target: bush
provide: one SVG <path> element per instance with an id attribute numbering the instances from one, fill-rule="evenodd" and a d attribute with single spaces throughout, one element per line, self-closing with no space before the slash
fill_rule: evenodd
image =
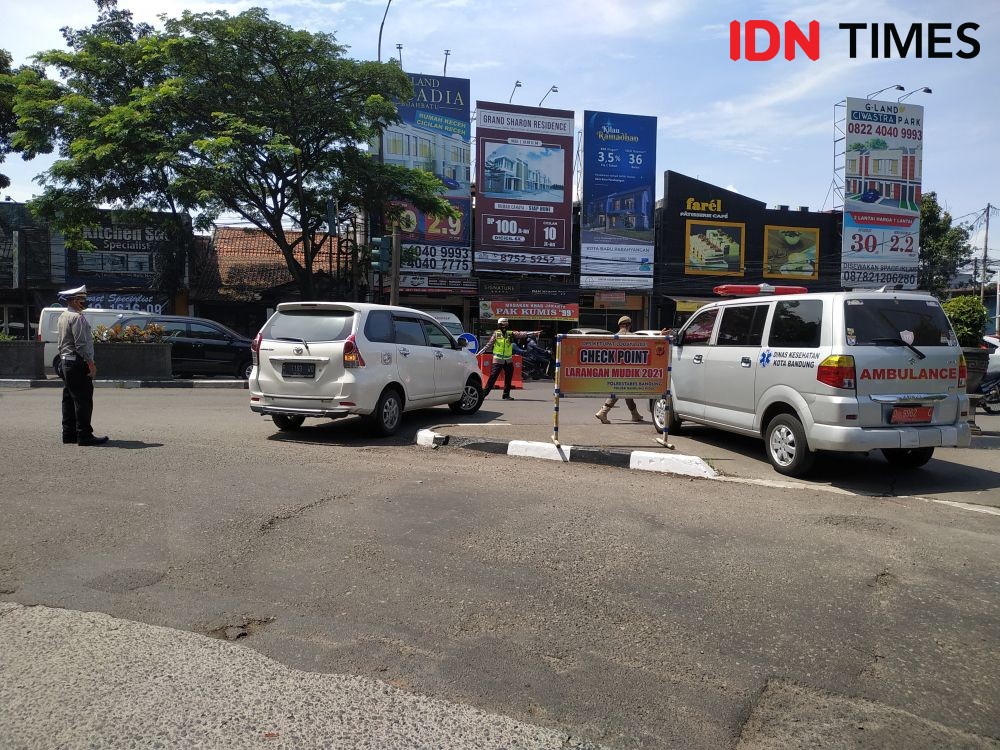
<path id="1" fill-rule="evenodd" d="M 130 325 L 123 327 L 119 324 L 109 327 L 102 325 L 98 325 L 93 332 L 94 341 L 100 343 L 162 343 L 165 333 L 163 327 L 154 323 L 150 323 L 144 328 L 134 325 Z"/>
<path id="2" fill-rule="evenodd" d="M 979 347 L 982 343 L 982 339 L 988 320 L 988 311 L 978 297 L 967 295 L 952 298 L 944 302 L 942 306 L 954 329 L 960 345 L 964 347 Z"/>
<path id="3" fill-rule="evenodd" d="M 11 336 L 6 332 L 0 329 L 0 342 L 13 341 L 18 340 L 14 338 L 16 337 Z"/>

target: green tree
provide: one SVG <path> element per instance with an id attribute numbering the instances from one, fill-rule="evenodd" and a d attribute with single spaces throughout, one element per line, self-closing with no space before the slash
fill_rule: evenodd
<path id="1" fill-rule="evenodd" d="M 226 13 L 182 14 L 181 18 L 163 19 L 163 31 L 135 27 L 127 14 L 114 8 L 115 0 L 97 0 L 102 13 L 115 12 L 118 25 L 103 19 L 81 38 L 67 37 L 71 51 L 39 54 L 39 62 L 57 66 L 66 83 L 44 80 L 26 81 L 18 90 L 19 137 L 26 154 L 57 143 L 62 158 L 45 176 L 46 190 L 38 208 L 77 225 L 90 206 L 106 202 L 127 207 L 172 204 L 199 212 L 200 225 L 230 211 L 264 231 L 280 249 L 304 297 L 313 295 L 313 266 L 325 228 L 327 201 L 335 198 L 344 212 L 380 204 L 391 214 L 390 199 L 406 200 L 429 214 L 452 215 L 439 180 L 423 173 L 376 164 L 364 147 L 398 117 L 393 100 L 406 100 L 413 94 L 409 80 L 397 64 L 348 60 L 332 35 L 296 30 L 269 19 L 264 9 L 252 9 L 233 17 Z M 75 39 L 93 43 L 73 46 Z"/>
<path id="2" fill-rule="evenodd" d="M 988 312 L 982 301 L 977 297 L 969 295 L 963 295 L 945 301 L 942 306 L 954 329 L 960 345 L 964 347 L 978 347 L 981 343 L 981 338 L 988 322 Z"/>
<path id="3" fill-rule="evenodd" d="M 30 204 L 33 211 L 65 235 L 69 246 L 83 251 L 94 247 L 83 236 L 83 228 L 100 223 L 100 208 L 115 209 L 121 222 L 159 223 L 174 242 L 164 243 L 153 283 L 171 293 L 180 286 L 191 238 L 191 216 L 198 203 L 192 193 L 175 188 L 176 175 L 165 155 L 172 134 L 169 122 L 151 122 L 133 106 L 145 91 L 162 84 L 168 77 L 156 58 L 144 56 L 155 30 L 148 24 L 135 24 L 130 11 L 117 9 L 117 0 L 96 0 L 98 15 L 95 25 L 79 30 L 61 28 L 68 49 L 43 52 L 35 56 L 37 67 L 21 69 L 16 77 L 15 113 L 18 122 L 12 145 L 27 159 L 56 151 L 59 157 L 40 178 L 44 193 Z M 43 66 L 52 66 L 59 72 L 58 81 L 44 77 Z"/>
<path id="4" fill-rule="evenodd" d="M 0 49 L 0 165 L 4 162 L 6 155 L 11 152 L 11 137 L 15 127 L 15 121 L 13 109 L 14 92 L 16 88 L 12 74 L 11 64 L 12 58 L 6 50 Z M 0 172 L 0 190 L 10 185 L 9 177 Z"/>
<path id="5" fill-rule="evenodd" d="M 926 290 L 938 297 L 944 296 L 950 282 L 960 267 L 967 264 L 971 257 L 973 250 L 968 241 L 968 231 L 963 225 L 953 226 L 950 213 L 942 209 L 934 192 L 924 193 L 921 200 L 920 221 L 918 281 L 919 288 Z"/>

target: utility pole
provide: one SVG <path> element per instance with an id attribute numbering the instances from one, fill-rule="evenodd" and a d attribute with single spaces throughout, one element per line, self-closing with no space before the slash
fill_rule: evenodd
<path id="1" fill-rule="evenodd" d="M 980 300 L 984 301 L 985 296 L 986 276 L 987 270 L 989 266 L 988 261 L 988 248 L 989 226 L 989 222 L 992 206 L 988 203 L 985 216 L 985 229 L 983 251 L 983 266 L 980 287 Z"/>
<path id="2" fill-rule="evenodd" d="M 398 220 L 394 220 L 392 232 L 392 246 L 391 265 L 390 272 L 391 276 L 390 287 L 390 305 L 399 305 L 400 270 L 401 260 L 401 237 Z"/>

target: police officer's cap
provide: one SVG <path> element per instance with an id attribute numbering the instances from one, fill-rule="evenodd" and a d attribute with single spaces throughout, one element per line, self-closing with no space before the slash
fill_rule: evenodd
<path id="1" fill-rule="evenodd" d="M 87 297 L 87 291 L 86 284 L 75 288 L 61 291 L 57 294 L 60 299 L 69 299 L 79 297 Z"/>
<path id="2" fill-rule="evenodd" d="M 628 316 L 621 316 L 618 320 L 618 325 L 621 326 L 625 324 L 631 325 L 633 320 Z"/>
<path id="3" fill-rule="evenodd" d="M 509 320 L 505 317 L 501 317 L 498 321 L 498 325 L 505 325 L 509 324 Z"/>

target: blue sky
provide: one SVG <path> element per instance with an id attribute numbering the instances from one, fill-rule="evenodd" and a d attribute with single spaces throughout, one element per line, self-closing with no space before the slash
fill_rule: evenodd
<path id="1" fill-rule="evenodd" d="M 441 74 L 447 48 L 449 75 L 471 79 L 471 100 L 507 102 L 518 79 L 523 85 L 513 92 L 513 102 L 535 106 L 553 84 L 559 88 L 545 99 L 545 106 L 573 110 L 580 130 L 584 109 L 651 115 L 658 117 L 657 197 L 662 197 L 662 172 L 668 168 L 773 204 L 833 208 L 834 105 L 848 96 L 861 97 L 897 82 L 910 91 L 927 85 L 934 93 L 916 93 L 906 101 L 925 106 L 923 184 L 958 218 L 1000 203 L 1000 85 L 1000 4 L 992 0 L 933 1 L 851 0 L 753 3 L 691 0 L 392 0 L 382 35 L 382 60 L 400 56 L 407 71 Z M 240 11 L 252 6 L 265 6 L 273 18 L 296 27 L 333 33 L 357 59 L 375 59 L 385 0 L 301 0 L 279 1 L 120 0 L 138 19 L 155 23 L 158 14 L 178 15 L 183 9 Z M 978 23 L 979 55 L 972 59 L 871 59 L 867 35 L 855 60 L 848 56 L 848 32 L 838 29 L 840 23 L 950 23 L 954 28 L 965 21 Z M 96 8 L 84 0 L 46 0 L 44 13 L 31 3 L 6 4 L 0 45 L 11 52 L 17 65 L 38 49 L 63 46 L 58 26 L 83 27 L 93 22 Z M 752 19 L 821 23 L 821 58 L 754 62 L 729 60 L 729 22 Z M 48 164 L 9 157 L 1 168 L 14 182 L 4 194 L 23 201 L 38 190 L 30 179 Z M 1000 247 L 1000 218 L 995 220 L 992 247 Z M 952 33 L 950 51 L 968 49 Z M 904 92 L 886 92 L 881 98 L 893 100 Z M 973 241 L 982 248 L 981 228 Z"/>

